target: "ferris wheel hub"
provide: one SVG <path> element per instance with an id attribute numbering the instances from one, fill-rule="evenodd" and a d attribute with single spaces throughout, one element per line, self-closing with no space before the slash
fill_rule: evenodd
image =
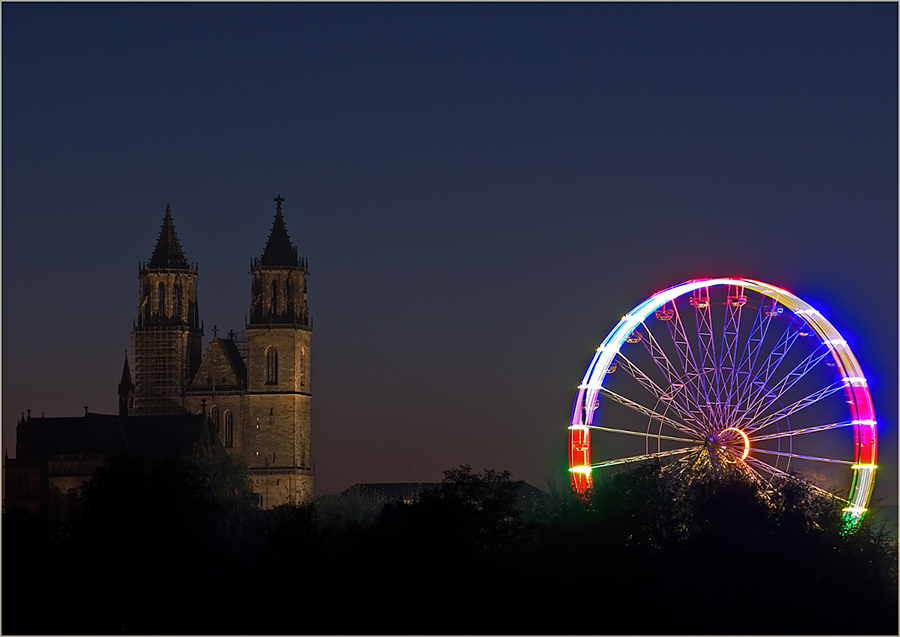
<path id="1" fill-rule="evenodd" d="M 750 443 L 748 435 L 741 429 L 737 427 L 729 427 L 719 432 L 719 438 L 726 447 L 733 452 L 740 450 L 741 455 L 740 460 L 745 460 L 749 454 L 750 448 Z"/>

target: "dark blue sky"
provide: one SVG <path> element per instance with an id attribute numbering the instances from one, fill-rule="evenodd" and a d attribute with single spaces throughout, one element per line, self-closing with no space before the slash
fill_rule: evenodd
<path id="1" fill-rule="evenodd" d="M 462 463 L 504 470 L 538 485 L 564 465 L 567 419 L 577 383 L 592 351 L 624 313 L 657 290 L 700 276 L 747 276 L 784 287 L 818 305 L 847 337 L 870 376 L 881 428 L 881 467 L 875 494 L 897 502 L 898 200 L 897 7 L 896 3 L 612 4 L 364 4 L 2 3 L 2 328 L 4 446 L 12 453 L 15 421 L 26 408 L 56 416 L 116 410 L 116 388 L 136 311 L 138 262 L 149 259 L 168 203 L 187 258 L 200 264 L 200 314 L 209 340 L 212 326 L 240 330 L 249 304 L 249 260 L 261 255 L 280 193 L 289 233 L 310 265 L 310 309 L 315 322 L 313 449 L 319 490 L 336 490 L 360 481 L 439 481 L 442 470 Z"/>

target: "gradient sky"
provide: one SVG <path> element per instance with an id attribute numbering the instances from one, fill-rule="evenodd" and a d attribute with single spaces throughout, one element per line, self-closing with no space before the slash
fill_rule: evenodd
<path id="1" fill-rule="evenodd" d="M 625 4 L 362 4 L 2 3 L 2 403 L 4 448 L 13 456 L 15 423 L 23 410 L 55 416 L 116 412 L 116 387 L 136 314 L 138 263 L 149 259 L 168 203 L 187 259 L 199 263 L 200 312 L 209 342 L 213 328 L 241 330 L 249 305 L 249 259 L 261 256 L 280 193 L 289 234 L 309 263 L 309 302 L 313 321 L 313 453 L 320 493 L 362 482 L 441 480 L 443 470 L 463 464 L 509 471 L 538 486 L 565 467 L 567 421 L 577 382 L 597 345 L 625 312 L 659 289 L 701 276 L 746 276 L 784 287 L 816 305 L 846 335 L 870 379 L 880 424 L 881 454 L 874 496 L 897 502 L 898 204 L 897 4 L 893 3 Z"/>

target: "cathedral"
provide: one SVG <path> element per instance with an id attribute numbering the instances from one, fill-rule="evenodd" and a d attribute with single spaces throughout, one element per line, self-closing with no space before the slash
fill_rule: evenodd
<path id="1" fill-rule="evenodd" d="M 306 287 L 307 264 L 290 240 L 282 213 L 283 198 L 277 196 L 272 228 L 261 257 L 250 260 L 251 288 L 250 309 L 244 332 L 220 338 L 216 328 L 204 353 L 198 301 L 198 269 L 188 262 L 178 239 L 170 209 L 167 205 L 161 230 L 150 260 L 139 265 L 138 313 L 132 331 L 132 364 L 126 359 L 118 389 L 119 415 L 88 414 L 79 418 L 23 418 L 17 428 L 17 458 L 6 460 L 6 506 L 14 504 L 45 511 L 47 498 L 74 496 L 75 488 L 102 462 L 101 458 L 128 449 L 161 453 L 197 454 L 199 448 L 232 454 L 244 460 L 262 508 L 305 501 L 312 497 L 314 473 L 310 456 L 311 412 L 310 357 L 312 331 L 309 318 Z"/>

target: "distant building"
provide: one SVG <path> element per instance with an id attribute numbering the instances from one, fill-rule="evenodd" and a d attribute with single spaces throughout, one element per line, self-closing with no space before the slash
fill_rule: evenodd
<path id="1" fill-rule="evenodd" d="M 286 229 L 279 195 L 272 229 L 261 257 L 250 262 L 252 281 L 249 318 L 242 333 L 219 339 L 216 327 L 204 355 L 202 351 L 203 328 L 198 310 L 197 265 L 188 263 L 178 240 L 168 205 L 151 260 L 139 266 L 138 315 L 133 328 L 133 365 L 126 359 L 118 389 L 119 415 L 85 414 L 84 418 L 24 418 L 17 427 L 17 458 L 6 461 L 6 505 L 22 504 L 36 510 L 50 505 L 50 492 L 56 488 L 63 498 L 92 473 L 103 457 L 128 449 L 144 449 L 132 440 L 136 431 L 155 440 L 176 435 L 169 448 L 157 440 L 149 447 L 182 454 L 205 444 L 210 449 L 217 446 L 245 461 L 262 507 L 301 502 L 312 497 L 314 474 L 311 459 L 311 335 L 306 288 L 307 262 L 297 254 Z M 203 443 L 207 426 L 217 440 Z M 79 461 L 60 464 L 62 457 L 72 458 L 78 454 Z"/>
<path id="2" fill-rule="evenodd" d="M 365 494 L 373 498 L 381 498 L 384 502 L 412 504 L 418 500 L 421 493 L 426 490 L 440 488 L 441 483 L 420 483 L 404 482 L 402 483 L 358 483 L 343 491 L 343 495 L 354 493 Z"/>
<path id="3" fill-rule="evenodd" d="M 397 503 L 412 504 L 418 501 L 422 493 L 429 490 L 440 490 L 445 486 L 443 482 L 433 483 L 359 483 L 343 491 L 342 494 L 364 494 L 374 498 L 380 498 L 385 503 Z M 550 505 L 550 495 L 523 481 L 519 481 L 518 485 L 516 502 L 517 506 L 522 512 L 526 521 L 536 520 Z M 498 486 L 502 483 L 489 483 Z"/>

